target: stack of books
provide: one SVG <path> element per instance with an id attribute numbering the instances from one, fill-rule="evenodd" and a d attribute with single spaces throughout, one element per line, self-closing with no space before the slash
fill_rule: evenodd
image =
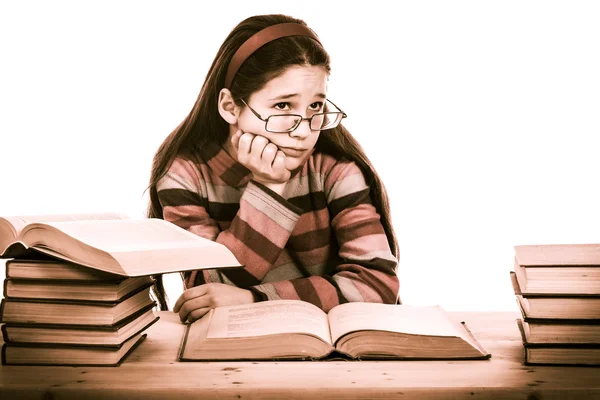
<path id="1" fill-rule="evenodd" d="M 517 321 L 522 337 L 525 353 L 525 365 L 600 365 L 600 244 L 515 245 L 514 271 L 510 273 L 515 295 L 522 317 Z"/>
<path id="2" fill-rule="evenodd" d="M 0 322 L 4 323 L 1 329 L 4 342 L 2 349 L 2 364 L 13 365 L 79 365 L 116 366 L 145 338 L 144 331 L 158 320 L 152 311 L 156 304 L 149 295 L 154 280 L 148 276 L 129 278 L 58 260 L 40 259 L 9 259 L 6 263 L 6 278 L 4 282 L 4 295 L 0 308 Z"/>
<path id="3" fill-rule="evenodd" d="M 0 258 L 6 258 L 6 276 L 0 310 L 0 320 L 4 342 L 1 351 L 2 364 L 15 365 L 117 365 L 142 342 L 146 335 L 144 331 L 158 320 L 152 310 L 157 305 L 150 294 L 154 275 L 208 268 L 242 267 L 230 250 L 223 245 L 201 237 L 162 219 L 129 220 L 112 214 L 87 215 L 22 217 L 0 217 Z"/>

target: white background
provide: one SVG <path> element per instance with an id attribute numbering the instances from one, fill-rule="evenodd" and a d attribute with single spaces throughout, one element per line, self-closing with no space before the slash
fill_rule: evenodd
<path id="1" fill-rule="evenodd" d="M 147 205 L 145 190 L 155 149 L 190 110 L 218 48 L 235 24 L 254 14 L 283 13 L 302 18 L 317 32 L 333 60 L 328 96 L 349 114 L 345 124 L 363 145 L 386 184 L 390 195 L 393 220 L 401 245 L 401 299 L 408 304 L 439 304 L 449 310 L 516 310 L 509 278 L 515 244 L 600 242 L 600 203 L 598 141 L 600 130 L 600 3 L 593 1 L 401 1 L 392 9 L 388 2 L 370 0 L 357 5 L 348 2 L 174 1 L 56 1 L 2 1 L 0 10 L 0 215 L 23 215 L 96 211 L 119 211 L 141 219 Z M 181 286 L 172 279 L 168 290 L 175 301 Z"/>

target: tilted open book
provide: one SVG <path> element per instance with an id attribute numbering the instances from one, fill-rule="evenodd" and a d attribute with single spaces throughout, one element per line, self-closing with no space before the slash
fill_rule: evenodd
<path id="1" fill-rule="evenodd" d="M 244 305 L 215 308 L 199 320 L 188 325 L 180 348 L 179 361 L 209 360 L 248 360 L 321 359 L 332 356 L 354 359 L 486 359 L 490 356 L 477 341 L 464 324 L 453 321 L 442 308 L 435 306 L 419 306 L 366 303 L 348 303 L 336 306 L 327 314 L 317 307 L 307 302 L 296 300 L 275 300 Z"/>
<path id="2" fill-rule="evenodd" d="M 118 275 L 131 277 L 203 269 L 234 267 L 242 266 L 226 246 L 194 234 L 171 223 L 160 219 L 84 219 L 53 222 L 51 217 L 45 218 L 46 222 L 29 222 L 43 217 L 12 217 L 0 219 L 0 257 L 9 258 L 25 256 L 33 250 L 60 259 Z"/>
<path id="3" fill-rule="evenodd" d="M 81 220 L 85 221 L 98 220 L 107 220 L 130 219 L 127 215 L 109 212 L 100 212 L 98 213 L 85 213 L 63 214 L 38 215 L 30 216 L 8 216 L 0 217 L 0 255 L 5 254 L 9 246 L 15 242 L 19 241 L 19 236 L 24 228 L 29 224 L 36 223 L 54 222 L 75 221 Z"/>

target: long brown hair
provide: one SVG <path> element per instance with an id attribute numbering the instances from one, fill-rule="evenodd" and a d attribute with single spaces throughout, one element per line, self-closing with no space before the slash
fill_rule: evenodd
<path id="1" fill-rule="evenodd" d="M 229 135 L 229 128 L 218 112 L 218 98 L 220 90 L 224 87 L 225 77 L 229 63 L 235 52 L 250 36 L 267 27 L 275 24 L 293 22 L 307 25 L 304 21 L 280 14 L 249 17 L 237 25 L 230 33 L 221 46 L 208 72 L 195 104 L 188 115 L 162 143 L 154 157 L 149 186 L 150 203 L 147 215 L 151 218 L 163 218 L 163 210 L 158 198 L 157 183 L 165 174 L 175 158 L 182 155 L 194 154 L 208 142 L 223 144 Z M 241 66 L 232 82 L 230 90 L 237 105 L 244 106 L 239 99 L 247 99 L 255 92 L 261 89 L 268 81 L 282 73 L 288 67 L 294 65 L 322 66 L 330 73 L 330 61 L 329 56 L 322 46 L 312 39 L 302 36 L 288 36 L 266 44 L 253 53 Z M 362 170 L 370 187 L 371 199 L 381 217 L 381 221 L 394 256 L 399 257 L 398 243 L 393 229 L 386 190 L 362 148 L 346 128 L 340 124 L 337 128 L 322 132 L 315 147 L 316 150 L 355 162 Z M 169 310 L 161 276 L 156 276 L 155 294 L 162 310 Z"/>

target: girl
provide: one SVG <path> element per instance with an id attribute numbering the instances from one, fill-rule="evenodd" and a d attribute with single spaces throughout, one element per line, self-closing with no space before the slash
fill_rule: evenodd
<path id="1" fill-rule="evenodd" d="M 327 82 L 330 71 L 329 57 L 316 35 L 303 21 L 282 15 L 262 15 L 248 18 L 235 27 L 222 45 L 208 73 L 195 105 L 189 114 L 162 144 L 155 155 L 151 176 L 149 218 L 162 218 L 203 237 L 220 242 L 229 248 L 244 267 L 239 269 L 194 271 L 183 276 L 186 289 L 173 306 L 182 321 L 193 322 L 215 307 L 278 299 L 300 299 L 314 304 L 326 312 L 338 304 L 351 301 L 398 303 L 399 280 L 396 274 L 399 250 L 391 222 L 385 188 L 360 146 L 340 122 L 347 115 L 327 98 Z M 156 289 L 161 309 L 168 309 L 161 280 L 158 276 Z"/>

